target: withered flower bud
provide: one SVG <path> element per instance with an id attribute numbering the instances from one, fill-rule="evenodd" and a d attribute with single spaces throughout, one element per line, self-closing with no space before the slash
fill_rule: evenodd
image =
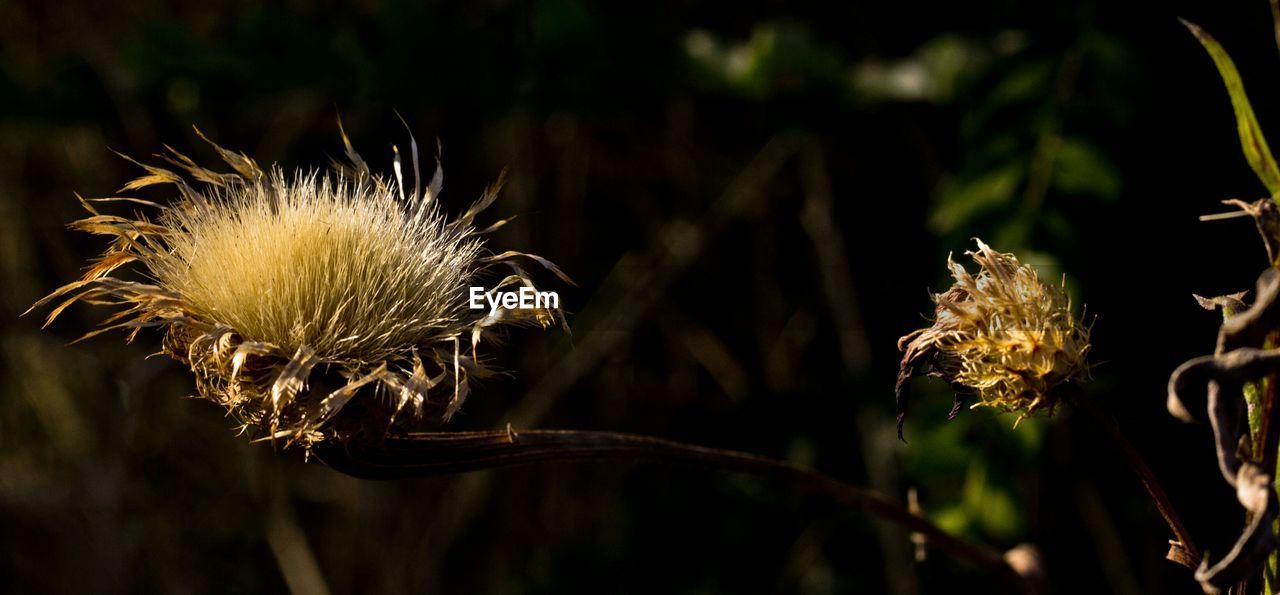
<path id="1" fill-rule="evenodd" d="M 907 402 L 903 386 L 911 376 L 920 371 L 944 378 L 960 389 L 978 397 L 972 407 L 987 406 L 1019 414 L 1017 421 L 1039 411 L 1051 411 L 1056 402 L 1050 391 L 1057 385 L 1083 377 L 1088 371 L 1089 329 L 1072 316 L 1070 300 L 1063 287 L 1042 283 L 1033 267 L 1020 264 L 1015 255 L 997 252 L 978 239 L 978 251 L 966 252 L 981 268 L 974 276 L 948 257 L 948 264 L 955 281 L 949 290 L 933 296 L 936 307 L 934 324 L 901 337 L 898 345 L 904 353 L 897 384 L 898 429 L 900 438 Z M 964 397 L 959 392 L 951 416 L 956 416 Z"/>

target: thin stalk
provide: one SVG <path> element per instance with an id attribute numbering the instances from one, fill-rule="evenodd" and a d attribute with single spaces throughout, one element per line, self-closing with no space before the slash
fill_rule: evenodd
<path id="1" fill-rule="evenodd" d="M 1260 445 L 1261 453 L 1255 453 L 1255 457 L 1261 460 L 1262 469 L 1274 475 L 1277 471 L 1277 460 L 1280 449 L 1280 430 L 1276 417 L 1280 410 L 1277 406 L 1277 384 L 1280 380 L 1280 376 L 1275 373 L 1266 375 L 1260 383 L 1262 400 L 1260 406 L 1258 434 L 1254 437 L 1255 443 Z M 1277 553 L 1273 551 L 1267 558 L 1262 570 L 1263 580 L 1263 592 L 1269 595 L 1276 593 L 1276 585 Z M 1264 344 L 1266 348 L 1274 348 L 1280 341 L 1275 332 L 1269 334 Z M 1273 0 L 1272 7 L 1276 10 L 1276 0 Z M 1280 480 L 1273 480 L 1273 490 L 1275 482 Z"/>
<path id="2" fill-rule="evenodd" d="M 779 480 L 799 489 L 821 495 L 842 506 L 859 509 L 924 536 L 930 544 L 995 575 L 1020 591 L 1029 591 L 1029 584 L 1008 564 L 1001 552 L 954 536 L 880 494 L 780 460 L 729 450 L 704 447 L 647 436 L 613 432 L 558 430 L 528 430 L 508 431 L 411 433 L 407 435 L 320 443 L 312 451 L 325 463 L 339 472 L 366 479 L 395 479 L 441 475 L 549 461 L 620 460 L 685 464 Z"/>
<path id="3" fill-rule="evenodd" d="M 1094 400 L 1077 390 L 1071 397 L 1071 401 L 1075 408 L 1082 411 L 1100 427 L 1112 440 L 1130 468 L 1135 473 L 1168 526 L 1174 535 L 1175 539 L 1167 556 L 1170 560 L 1194 570 L 1199 567 L 1202 557 L 1200 550 L 1196 547 L 1189 533 L 1164 490 L 1142 456 L 1130 442 L 1110 415 L 1103 411 Z"/>

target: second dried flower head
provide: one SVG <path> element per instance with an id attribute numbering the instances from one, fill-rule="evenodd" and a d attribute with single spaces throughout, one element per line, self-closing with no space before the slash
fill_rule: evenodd
<path id="1" fill-rule="evenodd" d="M 936 306 L 934 324 L 901 337 L 899 346 L 904 352 L 896 388 L 898 429 L 900 437 L 907 404 L 904 384 L 912 375 L 921 372 L 943 377 L 959 389 L 951 416 L 957 413 L 967 392 L 977 397 L 973 407 L 987 406 L 1019 414 L 1019 419 L 1042 410 L 1051 410 L 1056 401 L 1051 393 L 1054 386 L 1083 377 L 1088 372 L 1089 329 L 1072 315 L 1070 299 L 1062 286 L 1043 283 L 1032 266 L 1021 264 L 1013 254 L 997 252 L 978 239 L 978 250 L 967 252 L 981 268 L 975 275 L 948 257 L 948 266 L 955 281 L 950 289 L 933 297 Z"/>

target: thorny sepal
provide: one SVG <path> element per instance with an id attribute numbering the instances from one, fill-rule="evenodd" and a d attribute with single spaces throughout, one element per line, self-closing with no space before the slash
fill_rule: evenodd
<path id="1" fill-rule="evenodd" d="M 338 164 L 337 173 L 263 171 L 251 157 L 217 146 L 197 131 L 235 172 L 207 170 L 171 148 L 159 157 L 179 171 L 127 159 L 147 172 L 124 186 L 123 192 L 161 184 L 175 186 L 180 197 L 169 206 L 130 197 L 78 198 L 91 216 L 71 224 L 72 228 L 114 238 L 109 248 L 82 276 L 33 305 L 32 309 L 61 300 L 48 315 L 46 326 L 75 301 L 123 307 L 84 339 L 115 328 L 130 329 L 129 340 L 145 327 L 164 328 L 164 352 L 191 368 L 199 396 L 220 404 L 248 430 L 265 439 L 311 444 L 335 437 L 335 418 L 358 396 L 385 416 L 372 425 L 387 428 L 406 412 L 417 418 L 432 410 L 446 421 L 459 409 L 470 389 L 469 380 L 493 374 L 476 356 L 477 346 L 488 332 L 518 324 L 565 324 L 560 308 L 489 312 L 465 307 L 466 286 L 477 285 L 497 267 L 513 271 L 503 282 L 533 287 L 532 277 L 517 261 L 530 259 L 564 280 L 569 277 L 545 258 L 512 251 L 490 255 L 472 223 L 497 198 L 501 178 L 459 218 L 448 221 L 437 204 L 442 180 L 439 166 L 426 188 L 419 188 L 416 142 L 411 141 L 415 176 L 413 191 L 406 193 L 397 150 L 395 181 L 373 174 L 341 131 L 349 165 Z M 154 219 L 137 212 L 132 218 L 101 214 L 94 205 L 101 202 L 128 202 L 158 210 Z M 154 284 L 109 277 L 128 264 L 142 265 L 139 273 Z M 451 395 L 433 400 L 428 393 L 448 385 Z M 240 266 L 250 273 L 238 278 L 222 269 Z M 197 279 L 190 276 L 201 266 L 208 275 Z M 213 253 L 223 260 L 202 260 Z"/>
<path id="2" fill-rule="evenodd" d="M 897 422 L 900 439 L 908 401 L 904 384 L 918 372 L 942 377 L 958 389 L 951 417 L 958 413 L 967 391 L 977 399 L 971 407 L 987 406 L 1019 414 L 1018 419 L 1043 411 L 1051 412 L 1057 402 L 1050 391 L 1059 384 L 1083 378 L 1088 372 L 1089 328 L 1079 323 L 1071 311 L 1071 304 L 1064 288 L 1043 283 L 1032 266 L 1020 264 L 1014 255 L 995 251 L 978 239 L 978 250 L 967 252 L 981 268 L 976 275 L 968 273 L 963 266 L 948 258 L 948 264 L 955 282 L 949 290 L 935 295 L 935 324 L 900 338 L 898 347 L 904 351 L 896 386 Z"/>

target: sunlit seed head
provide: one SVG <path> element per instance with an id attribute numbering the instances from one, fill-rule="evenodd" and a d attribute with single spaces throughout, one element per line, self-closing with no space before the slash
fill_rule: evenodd
<path id="1" fill-rule="evenodd" d="M 209 207 L 165 210 L 158 223 L 175 232 L 164 239 L 169 251 L 158 254 L 150 268 L 161 286 L 179 294 L 193 315 L 234 328 L 245 341 L 270 342 L 292 353 L 306 345 L 329 361 L 380 361 L 454 326 L 466 313 L 462 292 L 476 267 L 480 248 L 478 239 L 449 228 L 437 209 L 426 206 L 420 214 L 407 209 L 391 190 L 313 174 L 291 176 L 276 170 L 264 184 L 231 186 L 208 194 Z"/>
<path id="2" fill-rule="evenodd" d="M 332 173 L 264 171 L 249 157 L 212 145 L 236 173 L 208 171 L 175 151 L 162 157 L 179 171 L 142 164 L 148 174 L 125 185 L 124 191 L 155 185 L 170 185 L 178 190 L 176 200 L 166 206 L 135 198 L 81 199 L 92 215 L 71 227 L 115 238 L 112 245 L 81 279 L 61 288 L 35 305 L 64 300 L 49 314 L 48 323 L 77 300 L 125 306 L 88 337 L 113 328 L 131 329 L 130 340 L 144 327 L 165 329 L 164 351 L 192 368 L 200 396 L 222 404 L 250 430 L 269 438 L 285 438 L 305 444 L 341 436 L 335 420 L 353 400 L 363 400 L 362 411 L 386 411 L 385 428 L 404 411 L 419 415 L 434 402 L 446 419 L 458 410 L 469 391 L 469 379 L 487 373 L 475 356 L 479 342 L 494 328 L 523 323 L 550 324 L 564 319 L 557 308 L 485 311 L 468 308 L 468 287 L 487 282 L 489 292 L 504 287 L 536 287 L 521 262 L 534 262 L 569 282 L 556 266 L 538 256 L 512 251 L 494 254 L 484 248 L 482 233 L 474 228 L 475 217 L 495 200 L 501 180 L 458 218 L 446 218 L 437 203 L 443 177 L 439 169 L 424 189 L 417 178 L 406 191 L 397 150 L 394 180 L 373 174 L 342 134 L 350 164 Z M 99 213 L 94 203 L 122 201 L 140 204 L 157 211 L 153 218 L 138 213 L 133 219 Z M 136 265 L 135 280 L 111 275 L 127 265 Z M 484 274 L 500 265 L 509 271 L 502 277 Z"/>
<path id="3" fill-rule="evenodd" d="M 967 253 L 979 266 L 978 274 L 970 274 L 962 265 L 947 259 L 955 284 L 947 291 L 934 296 L 936 309 L 934 324 L 903 337 L 898 345 L 906 352 L 899 378 L 899 425 L 905 406 L 902 383 L 918 370 L 926 370 L 970 391 L 978 398 L 974 406 L 988 406 L 1019 413 L 1019 419 L 1037 411 L 1050 410 L 1055 403 L 1051 389 L 1064 382 L 1080 379 L 1088 372 L 1086 356 L 1089 349 L 1089 330 L 1072 315 L 1070 301 L 1063 287 L 1042 283 L 1033 267 L 1020 264 L 1015 255 L 996 252 L 979 240 L 977 251 Z"/>

